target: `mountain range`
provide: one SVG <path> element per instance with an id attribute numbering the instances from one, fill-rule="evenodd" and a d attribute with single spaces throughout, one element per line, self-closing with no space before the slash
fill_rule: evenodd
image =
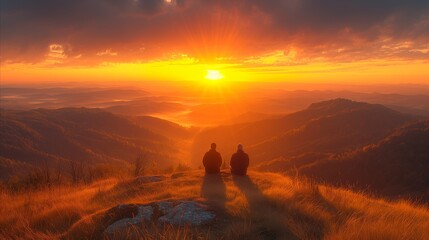
<path id="1" fill-rule="evenodd" d="M 379 140 L 386 136 L 394 129 L 418 117 L 395 111 L 381 105 L 356 102 L 345 99 L 336 99 L 312 104 L 307 109 L 283 116 L 250 123 L 221 126 L 202 131 L 195 138 L 193 152 L 194 161 L 198 161 L 203 151 L 215 141 L 226 160 L 235 150 L 237 143 L 243 144 L 252 157 L 254 163 L 259 163 L 286 156 L 291 157 L 311 152 L 326 153 L 332 153 L 344 151 L 348 149 L 354 149 Z"/>
<path id="2" fill-rule="evenodd" d="M 78 108 L 19 110 L 1 110 L 0 134 L 0 172 L 3 180 L 15 175 L 24 175 L 39 168 L 60 169 L 66 173 L 73 162 L 85 163 L 90 166 L 108 165 L 116 170 L 130 171 L 136 158 L 144 155 L 144 161 L 151 162 L 151 170 L 171 169 L 179 164 L 197 167 L 201 165 L 201 158 L 212 142 L 216 142 L 226 166 L 238 143 L 243 144 L 245 150 L 250 156 L 251 167 L 262 171 L 279 172 L 284 174 L 305 176 L 316 181 L 338 186 L 346 186 L 392 198 L 405 197 L 425 201 L 429 200 L 427 189 L 429 182 L 428 131 L 429 119 L 399 112 L 378 104 L 372 104 L 344 99 L 334 99 L 312 104 L 304 110 L 281 116 L 272 116 L 266 119 L 248 122 L 242 119 L 236 124 L 199 129 L 184 127 L 172 122 L 149 116 L 132 116 L 115 114 L 102 109 L 86 108 Z"/>

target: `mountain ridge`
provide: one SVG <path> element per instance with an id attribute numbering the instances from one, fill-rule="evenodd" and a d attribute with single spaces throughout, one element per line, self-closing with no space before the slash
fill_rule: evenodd
<path id="1" fill-rule="evenodd" d="M 242 143 L 255 158 L 256 162 L 266 161 L 282 156 L 282 149 L 290 144 L 301 147 L 307 147 L 299 152 L 295 149 L 288 149 L 295 152 L 300 155 L 304 150 L 308 151 L 311 147 L 307 145 L 307 141 L 312 138 L 316 138 L 320 141 L 326 141 L 326 134 L 336 133 L 339 136 L 347 137 L 348 132 L 362 136 L 358 139 L 353 139 L 353 136 L 348 136 L 347 141 L 343 142 L 337 140 L 338 143 L 350 148 L 356 145 L 364 145 L 382 138 L 395 128 L 407 122 L 418 118 L 412 115 L 403 114 L 380 105 L 376 104 L 371 104 L 343 99 L 335 99 L 310 105 L 307 109 L 283 116 L 272 119 L 264 120 L 251 123 L 215 127 L 204 130 L 196 136 L 193 148 L 193 161 L 198 161 L 204 150 L 212 142 L 216 142 L 228 158 L 235 151 L 235 147 L 238 143 Z M 302 141 L 296 141 L 292 135 L 299 133 L 299 129 L 303 130 L 306 124 L 313 129 L 307 131 L 307 139 L 302 139 Z M 272 140 L 278 140 L 282 134 L 291 135 L 289 140 L 285 143 L 278 143 L 274 144 Z M 277 148 L 277 153 L 270 149 Z M 319 135 L 311 133 L 319 131 Z M 268 156 L 260 155 L 266 152 Z M 344 132 L 340 132 L 341 126 Z M 352 145 L 350 141 L 356 141 Z M 368 134 L 367 138 L 362 135 Z M 321 134 L 325 131 L 325 135 Z"/>

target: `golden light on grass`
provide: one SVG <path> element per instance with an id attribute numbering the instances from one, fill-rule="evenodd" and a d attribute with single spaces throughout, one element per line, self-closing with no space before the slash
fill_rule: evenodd
<path id="1" fill-rule="evenodd" d="M 119 203 L 147 203 L 172 199 L 198 199 L 206 202 L 216 209 L 224 209 L 226 214 L 234 217 L 234 225 L 225 229 L 213 229 L 203 234 L 211 239 L 219 239 L 219 234 L 228 239 L 240 239 L 243 235 L 248 236 L 258 234 L 259 229 L 267 229 L 281 237 L 292 235 L 299 239 L 428 239 L 429 215 L 427 208 L 403 201 L 399 202 L 389 202 L 369 197 L 349 190 L 318 185 L 304 179 L 295 179 L 272 173 L 249 172 L 249 177 L 236 179 L 228 174 L 223 174 L 220 181 L 205 182 L 204 171 L 188 171 L 182 176 L 171 180 L 139 185 L 132 185 L 133 179 L 125 180 L 108 179 L 84 186 L 61 186 L 34 191 L 18 193 L 1 192 L 0 201 L 5 204 L 0 209 L 0 239 L 47 239 L 70 238 L 81 239 L 94 238 L 92 234 L 102 234 L 96 230 L 103 225 L 97 214 L 103 212 Z M 150 231 L 149 226 L 144 239 L 189 239 L 198 234 L 197 229 L 183 232 L 184 228 L 170 228 L 165 231 Z"/>
<path id="2" fill-rule="evenodd" d="M 204 77 L 208 80 L 214 81 L 219 80 L 224 78 L 224 77 L 221 73 L 220 71 L 216 70 L 207 70 L 207 75 Z"/>

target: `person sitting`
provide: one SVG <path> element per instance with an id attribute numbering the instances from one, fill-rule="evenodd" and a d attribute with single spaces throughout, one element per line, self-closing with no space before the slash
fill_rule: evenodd
<path id="1" fill-rule="evenodd" d="M 209 174 L 212 173 L 220 173 L 220 168 L 222 164 L 222 158 L 219 152 L 216 151 L 216 143 L 212 143 L 211 145 L 211 149 L 207 152 L 205 154 L 203 158 L 203 164 L 205 168 L 205 172 Z"/>
<path id="2" fill-rule="evenodd" d="M 249 165 L 249 156 L 243 151 L 243 147 L 240 143 L 237 147 L 237 152 L 232 155 L 230 163 L 231 168 L 231 172 L 232 174 L 241 175 L 246 175 L 247 173 L 247 169 Z"/>

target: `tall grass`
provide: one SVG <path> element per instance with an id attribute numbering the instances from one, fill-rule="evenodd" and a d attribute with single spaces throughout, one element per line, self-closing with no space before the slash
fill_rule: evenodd
<path id="1" fill-rule="evenodd" d="M 338 189 L 315 184 L 306 179 L 290 178 L 278 174 L 250 172 L 249 177 L 233 177 L 228 174 L 223 174 L 217 178 L 206 178 L 201 171 L 190 171 L 181 176 L 154 183 L 136 184 L 132 179 L 119 181 L 114 179 L 99 181 L 88 186 L 72 187 L 57 187 L 49 189 L 22 193 L 10 193 L 2 190 L 0 197 L 0 238 L 13 239 L 53 239 L 64 238 L 87 239 L 100 237 L 97 219 L 105 210 L 121 203 L 147 203 L 163 200 L 193 199 L 206 202 L 218 215 L 217 220 L 211 225 L 198 228 L 185 227 L 179 228 L 168 226 L 160 227 L 150 224 L 126 233 L 125 238 L 162 239 L 343 239 L 429 239 L 429 211 L 427 207 L 414 205 L 406 201 L 392 202 L 373 198 L 344 189 Z"/>

